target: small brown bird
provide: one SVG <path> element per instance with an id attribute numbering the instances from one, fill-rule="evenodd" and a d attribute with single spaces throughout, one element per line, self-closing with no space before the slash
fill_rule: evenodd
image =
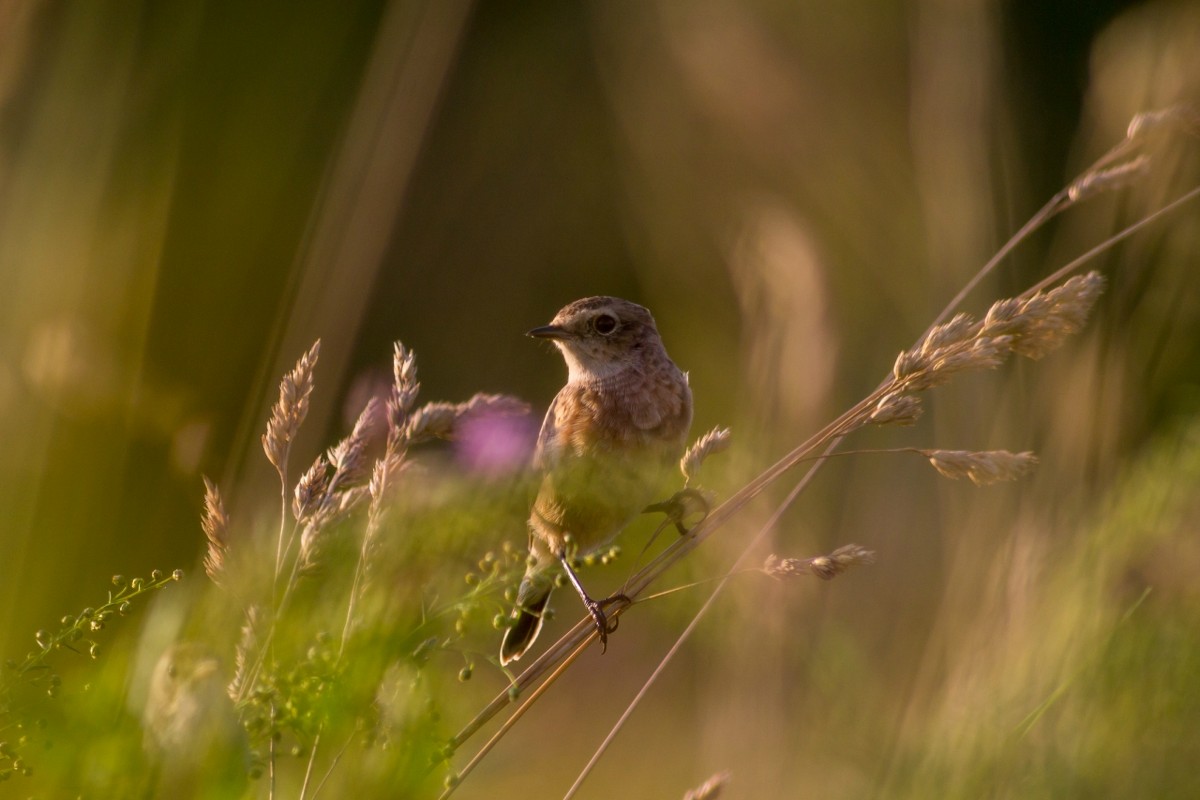
<path id="1" fill-rule="evenodd" d="M 595 621 L 603 644 L 611 631 L 603 609 L 621 596 L 595 601 L 585 591 L 571 566 L 571 559 L 592 552 L 607 544 L 655 499 L 663 478 L 682 455 L 692 418 L 692 396 L 687 377 L 669 358 L 651 315 L 644 307 L 618 298 L 601 296 L 578 300 L 561 309 L 549 325 L 528 331 L 529 336 L 553 340 L 569 367 L 568 381 L 551 403 L 541 429 L 535 454 L 535 466 L 544 476 L 528 520 L 531 559 L 519 589 L 512 620 L 501 645 L 501 664 L 518 660 L 537 638 L 554 581 L 554 564 L 560 564 Z"/>

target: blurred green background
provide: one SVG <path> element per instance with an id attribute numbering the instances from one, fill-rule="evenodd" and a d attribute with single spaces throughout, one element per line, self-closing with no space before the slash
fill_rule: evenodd
<path id="1" fill-rule="evenodd" d="M 650 306 L 673 358 L 692 375 L 697 434 L 718 423 L 734 427 L 735 451 L 709 467 L 712 485 L 728 493 L 869 390 L 964 282 L 1042 202 L 1121 136 L 1134 113 L 1200 98 L 1200 6 L 1194 2 L 672 2 L 125 2 L 0 2 L 0 654 L 25 653 L 36 630 L 101 598 L 109 576 L 183 567 L 199 581 L 201 473 L 217 478 L 235 515 L 271 514 L 276 489 L 258 440 L 281 375 L 317 337 L 324 344 L 299 464 L 348 429 L 399 338 L 418 353 L 424 399 L 464 400 L 478 390 L 524 396 L 540 414 L 565 376 L 558 357 L 521 336 L 572 298 L 616 294 Z M 733 586 L 599 766 L 581 797 L 674 797 L 721 769 L 733 772 L 728 797 L 1197 797 L 1200 779 L 1200 597 L 1192 578 L 1199 569 L 1200 209 L 1195 203 L 1101 256 L 1110 286 L 1086 332 L 1040 364 L 1021 363 L 938 390 L 916 430 L 872 432 L 852 445 L 1038 450 L 1042 468 L 1019 485 L 974 489 L 892 455 L 832 462 L 772 535 L 771 552 L 803 557 L 854 541 L 878 551 L 878 563 L 825 585 L 747 579 Z M 700 601 L 697 592 L 627 618 L 607 655 L 590 652 L 463 786 L 460 797 L 560 796 Z M 1096 199 L 1049 226 L 967 302 L 978 313 L 1197 183 L 1200 141 L 1166 137 L 1149 177 L 1125 195 Z M 704 547 L 689 575 L 718 575 L 772 510 L 769 500 Z M 500 673 L 482 668 L 462 692 L 465 713 L 504 687 Z M 484 547 L 525 538 L 520 518 Z"/>

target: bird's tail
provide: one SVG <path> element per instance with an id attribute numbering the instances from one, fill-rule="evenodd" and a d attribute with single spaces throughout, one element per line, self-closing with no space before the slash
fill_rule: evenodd
<path id="1" fill-rule="evenodd" d="M 501 644 L 500 659 L 502 665 L 506 665 L 521 658 L 532 645 L 539 634 L 543 624 L 545 610 L 553 584 L 527 575 L 523 578 L 518 592 L 517 603 L 511 615 L 513 623 L 506 631 Z"/>

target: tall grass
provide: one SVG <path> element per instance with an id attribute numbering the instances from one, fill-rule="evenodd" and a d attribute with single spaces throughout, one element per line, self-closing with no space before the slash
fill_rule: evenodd
<path id="1" fill-rule="evenodd" d="M 12 659 L 0 674 L 0 796 L 439 796 L 727 796 L 1194 796 L 1197 549 L 1192 545 L 1198 340 L 1195 203 L 1151 217 L 1197 184 L 1195 122 L 1144 119 L 1119 157 L 1063 184 L 1120 136 L 1132 112 L 1195 98 L 1197 9 L 1165 0 L 1037 18 L 1034 6 L 745 2 L 509 5 L 359 0 L 289 6 L 135 1 L 101 10 L 87 4 L 8 4 L 0 54 L 0 655 Z M 624 295 L 650 306 L 696 393 L 697 430 L 731 428 L 728 448 L 678 477 L 709 498 L 710 516 L 684 536 L 661 515 L 645 515 L 581 572 L 593 593 L 643 587 L 602 656 L 571 597 L 556 600 L 535 672 L 505 673 L 494 658 L 524 554 L 533 414 L 491 392 L 518 393 L 540 408 L 561 382 L 561 365 L 519 335 L 568 300 L 594 292 Z M 1010 355 L 995 324 L 1094 270 L 1105 284 L 1080 329 L 1037 363 Z M 421 393 L 403 401 L 397 386 L 419 360 Z M 385 345 L 396 337 L 406 344 L 399 383 Z M 990 255 L 1001 255 L 956 302 L 947 303 Z M 919 382 L 992 359 L 926 391 Z"/>
<path id="2" fill-rule="evenodd" d="M 48 791 L 123 796 L 188 792 L 201 796 L 450 795 L 477 779 L 474 771 L 535 704 L 554 703 L 551 689 L 597 639 L 586 615 L 518 675 L 507 674 L 495 653 L 526 558 L 520 548 L 490 546 L 489 531 L 505 526 L 528 493 L 527 451 L 510 449 L 499 471 L 471 473 L 423 445 L 440 438 L 468 451 L 502 444 L 529 409 L 514 397 L 480 394 L 463 403 L 419 402 L 416 355 L 397 342 L 389 387 L 366 402 L 350 432 L 300 472 L 290 456 L 319 384 L 319 342 L 284 376 L 262 436 L 263 452 L 279 478 L 279 503 L 230 509 L 217 485 L 205 478 L 202 520 L 206 579 L 177 609 L 192 639 L 172 643 L 150 630 L 88 685 L 70 690 L 89 701 L 68 707 L 49 702 L 64 689 L 48 662 L 67 651 L 99 649 L 92 637 L 145 593 L 182 579 L 182 572 L 116 583 L 105 604 L 62 619 L 61 631 L 37 633 L 37 650 L 7 668 L 2 688 L 4 778 L 33 781 Z M 1121 684 L 1131 668 L 1144 669 L 1157 640 L 1167 636 L 1180 663 L 1151 671 L 1170 683 L 1191 672 L 1187 629 L 1155 628 L 1153 590 L 1114 592 L 1129 569 L 1160 570 L 1156 551 L 1192 510 L 1191 429 L 1169 454 L 1157 455 L 1094 520 L 1085 548 L 1061 553 L 1041 539 L 1020 537 L 1005 569 L 1043 575 L 1024 603 L 1053 602 L 1054 612 L 1014 618 L 1008 635 L 1014 656 L 986 639 L 957 657 L 994 661 L 988 669 L 972 669 L 919 741 L 902 741 L 882 782 L 895 794 L 971 796 L 1036 787 L 1036 793 L 1094 789 L 1068 766 L 1112 746 L 1101 732 L 1083 734 L 1090 711 L 1080 694 L 1102 704 L 1149 702 L 1173 725 L 1186 725 L 1190 700 Z M 622 618 L 644 603 L 704 588 L 703 583 L 663 584 L 667 571 L 719 532 L 773 484 L 807 467 L 728 567 L 704 577 L 713 587 L 566 794 L 573 796 L 722 591 L 754 574 L 781 579 L 807 574 L 829 579 L 873 558 L 870 550 L 853 544 L 808 559 L 771 553 L 756 563 L 757 548 L 832 456 L 921 458 L 945 478 L 967 478 L 978 486 L 1021 478 L 1038 462 L 1033 453 L 910 447 L 837 452 L 844 439 L 867 427 L 917 424 L 926 393 L 971 372 L 999 369 L 1012 355 L 1041 360 L 1082 329 L 1105 284 L 1097 271 L 1066 277 L 1120 240 L 1200 194 L 1195 188 L 1013 298 L 995 301 L 979 320 L 949 305 L 869 395 L 706 512 L 697 505 L 700 467 L 731 444 L 727 429 L 702 435 L 680 462 L 684 507 L 662 506 L 683 535 L 635 559 L 620 590 L 633 602 L 613 609 Z M 1195 137 L 1196 119 L 1186 108 L 1137 117 L 1124 140 L 1060 193 L 982 271 L 986 272 L 1047 219 L 1100 192 L 1122 189 L 1139 179 L 1156 153 L 1149 135 L 1165 127 Z M 103 733 L 76 714 L 116 714 L 125 692 L 118 679 L 135 652 L 146 665 L 139 726 L 127 721 Z M 468 721 L 472 701 L 462 690 L 482 669 L 507 686 Z M 518 701 L 514 711 L 460 768 L 458 755 L 497 714 Z M 1108 780 L 1131 787 L 1139 783 L 1140 764 L 1112 764 Z M 1038 744 L 1054 725 L 1076 732 L 1077 741 Z M 1173 775 L 1185 754 L 1171 747 L 1155 763 Z M 695 790 L 707 797 L 723 789 L 724 775 Z M 618 561 L 618 548 L 585 558 L 586 563 Z M 1030 649 L 1029 640 L 1050 635 L 1055 646 Z M 1183 796 L 1187 780 L 1170 780 Z"/>

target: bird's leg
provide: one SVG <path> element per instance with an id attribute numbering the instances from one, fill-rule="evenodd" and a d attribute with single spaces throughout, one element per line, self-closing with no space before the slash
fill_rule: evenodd
<path id="1" fill-rule="evenodd" d="M 692 528 L 701 523 L 708 515 L 710 508 L 709 500 L 701 490 L 693 488 L 683 488 L 667 500 L 649 505 L 644 509 L 643 513 L 662 512 L 672 521 L 682 537 L 688 534 Z M 698 514 L 700 515 L 691 526 L 685 525 L 685 520 Z"/>
<path id="2" fill-rule="evenodd" d="M 591 598 L 582 585 L 570 562 L 572 560 L 564 553 L 559 553 L 558 558 L 564 569 L 569 580 L 577 592 L 594 621 L 602 647 L 602 652 L 606 652 L 608 635 L 616 630 L 619 622 L 618 618 L 614 617 L 610 620 L 605 613 L 605 609 L 613 605 L 621 603 L 627 605 L 631 603 L 630 598 L 623 594 L 615 594 L 598 601 Z"/>

